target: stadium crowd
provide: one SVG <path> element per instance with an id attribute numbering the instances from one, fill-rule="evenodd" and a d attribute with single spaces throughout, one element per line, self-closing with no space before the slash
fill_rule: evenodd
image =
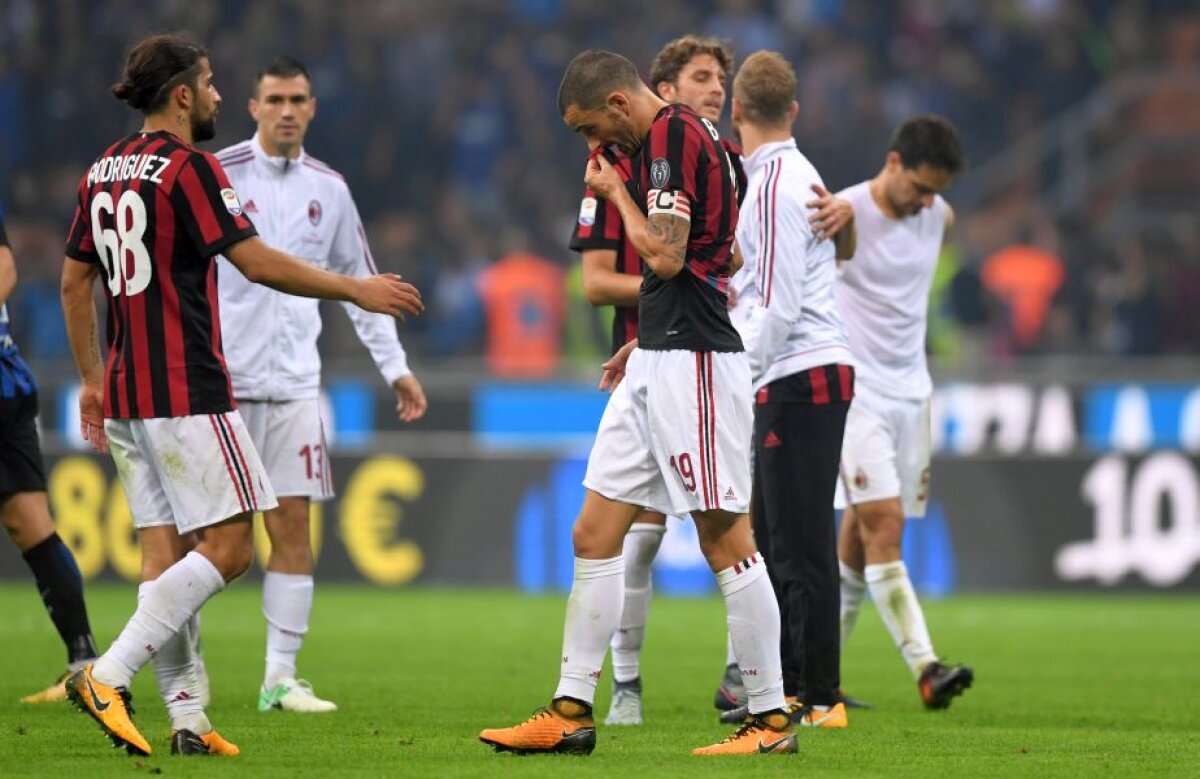
<path id="1" fill-rule="evenodd" d="M 487 288 L 500 274 L 486 272 L 503 256 L 532 254 L 545 258 L 546 273 L 562 277 L 562 299 L 518 317 L 546 317 L 559 349 L 589 358 L 603 349 L 605 327 L 589 327 L 566 245 L 581 190 L 582 144 L 560 124 L 553 108 L 558 77 L 570 56 L 586 46 L 612 47 L 645 67 L 664 40 L 693 30 L 728 39 L 738 56 L 763 48 L 780 51 L 798 67 L 801 108 L 798 142 L 835 189 L 872 175 L 888 134 L 901 118 L 926 110 L 944 114 L 960 127 L 972 165 L 980 166 L 1106 84 L 1147 69 L 1174 72 L 1185 93 L 1164 119 L 1151 98 L 1112 120 L 1108 141 L 1128 131 L 1196 134 L 1200 125 L 1183 107 L 1200 105 L 1200 18 L 1173 0 L 1013 0 L 998 3 L 846 0 L 661 0 L 653 4 L 572 0 L 446 0 L 379 1 L 104 0 L 100 2 L 13 0 L 0 4 L 0 197 L 24 280 L 12 303 L 14 335 L 30 358 L 42 363 L 69 357 L 56 288 L 77 173 L 106 141 L 131 127 L 108 93 L 129 42 L 149 30 L 187 29 L 209 45 L 218 64 L 216 83 L 225 98 L 212 151 L 244 138 L 253 124 L 244 110 L 257 66 L 283 52 L 308 64 L 320 108 L 307 148 L 351 181 L 378 259 L 425 290 L 428 314 L 405 329 L 405 345 L 423 360 L 479 355 L 497 335 L 489 320 Z M 1042 209 L 1047 172 L 1034 164 L 1023 181 L 963 208 L 963 230 L 948 250 L 935 295 L 931 348 L 952 363 L 969 352 L 998 356 L 1029 353 L 1155 354 L 1185 351 L 1200 340 L 1200 321 L 1189 312 L 1200 288 L 1200 231 L 1194 219 L 1138 224 L 1113 236 L 1096 229 L 1096 202 L 1067 213 Z M 330 317 L 328 338 L 349 342 L 354 332 L 341 317 Z M 1196 171 L 1194 145 L 1182 169 Z M 1196 176 L 1180 178 L 1194 196 Z"/>

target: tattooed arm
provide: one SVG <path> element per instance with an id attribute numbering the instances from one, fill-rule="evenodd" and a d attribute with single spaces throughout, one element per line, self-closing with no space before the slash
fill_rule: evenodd
<path id="1" fill-rule="evenodd" d="M 627 236 L 641 257 L 656 275 L 666 280 L 677 275 L 684 268 L 690 227 L 689 211 L 686 194 L 669 190 L 653 190 L 650 194 L 653 201 L 650 205 L 648 217 L 642 213 L 615 171 L 603 156 L 598 155 L 589 159 L 584 181 L 594 192 L 610 201 L 619 211 Z"/>

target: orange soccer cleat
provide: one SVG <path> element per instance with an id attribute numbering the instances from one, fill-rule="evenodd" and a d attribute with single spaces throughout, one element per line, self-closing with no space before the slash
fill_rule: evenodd
<path id="1" fill-rule="evenodd" d="M 694 755 L 792 754 L 798 751 L 797 735 L 788 714 L 780 709 L 759 715 L 751 715 L 738 730 L 718 743 L 692 750 Z"/>
<path id="2" fill-rule="evenodd" d="M 66 682 L 71 675 L 71 671 L 66 671 L 52 684 L 46 688 L 38 692 L 22 697 L 21 702 L 26 704 L 43 703 L 63 701 L 67 699 Z"/>
<path id="3" fill-rule="evenodd" d="M 596 746 L 596 735 L 594 722 L 589 712 L 581 706 L 568 701 L 553 701 L 549 707 L 539 709 L 526 721 L 509 728 L 485 729 L 478 734 L 481 741 L 494 747 L 497 752 L 509 751 L 519 754 L 546 753 L 590 754 Z"/>
<path id="4" fill-rule="evenodd" d="M 123 747 L 131 754 L 150 755 L 153 750 L 132 721 L 131 695 L 126 688 L 108 686 L 96 680 L 92 675 L 92 664 L 74 673 L 68 680 L 66 686 L 68 698 L 81 710 L 90 715 L 100 726 L 116 747 Z"/>
<path id="5" fill-rule="evenodd" d="M 827 711 L 816 710 L 812 707 L 799 704 L 792 704 L 789 708 L 789 713 L 792 721 L 800 727 L 805 728 L 848 728 L 848 717 L 845 704 L 839 702 Z"/>

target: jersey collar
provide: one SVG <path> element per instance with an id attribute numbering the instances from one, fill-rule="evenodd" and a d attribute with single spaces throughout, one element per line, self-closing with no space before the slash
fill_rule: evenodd
<path id="1" fill-rule="evenodd" d="M 785 140 L 765 143 L 758 147 L 752 155 L 743 158 L 743 165 L 747 176 L 753 174 L 756 170 L 781 154 L 791 150 L 797 150 L 797 144 L 794 138 L 789 138 Z"/>

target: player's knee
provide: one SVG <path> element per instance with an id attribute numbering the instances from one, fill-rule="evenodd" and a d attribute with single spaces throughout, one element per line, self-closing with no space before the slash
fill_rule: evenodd
<path id="1" fill-rule="evenodd" d="M 575 556 L 590 559 L 605 559 L 622 555 L 623 536 L 615 537 L 600 524 L 595 522 L 590 522 L 581 517 L 575 524 L 572 531 L 572 539 Z"/>
<path id="2" fill-rule="evenodd" d="M 859 529 L 864 549 L 869 559 L 894 559 L 899 555 L 904 527 L 904 517 L 899 512 L 883 510 L 874 512 L 864 512 L 859 515 Z"/>
<path id="3" fill-rule="evenodd" d="M 250 535 L 236 532 L 218 534 L 208 533 L 197 550 L 202 554 L 215 566 L 227 583 L 244 574 L 253 561 L 253 545 Z"/>
<path id="4" fill-rule="evenodd" d="M 249 544 L 243 545 L 231 545 L 222 550 L 221 563 L 214 562 L 224 579 L 229 582 L 239 577 L 248 570 L 253 560 L 253 547 Z"/>

